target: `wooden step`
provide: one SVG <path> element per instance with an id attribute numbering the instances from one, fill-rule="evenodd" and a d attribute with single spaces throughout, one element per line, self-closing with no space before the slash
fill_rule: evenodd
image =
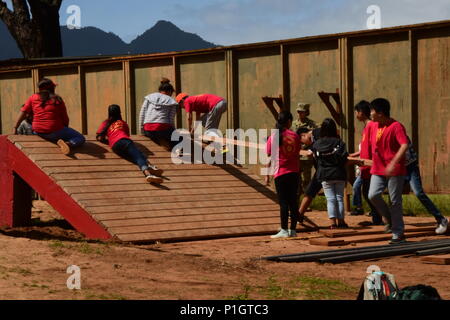
<path id="1" fill-rule="evenodd" d="M 432 264 L 443 265 L 450 265 L 450 254 L 446 254 L 448 255 L 435 255 L 422 257 L 421 260 L 422 261 L 426 263 Z"/>

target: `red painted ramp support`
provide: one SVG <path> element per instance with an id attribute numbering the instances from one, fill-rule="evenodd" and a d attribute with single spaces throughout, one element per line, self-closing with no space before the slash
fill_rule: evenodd
<path id="1" fill-rule="evenodd" d="M 76 229 L 87 237 L 93 239 L 110 239 L 111 235 L 81 207 L 59 186 L 47 175 L 16 147 L 7 138 L 7 136 L 0 136 L 0 226 L 5 227 L 17 227 L 29 225 L 31 218 L 31 187 L 35 190 Z"/>

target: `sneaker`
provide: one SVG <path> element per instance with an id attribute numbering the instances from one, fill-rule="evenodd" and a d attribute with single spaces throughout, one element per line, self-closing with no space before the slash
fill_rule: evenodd
<path id="1" fill-rule="evenodd" d="M 392 233 L 392 226 L 389 224 L 385 224 L 384 233 L 387 234 Z"/>
<path id="2" fill-rule="evenodd" d="M 342 223 L 338 223 L 337 228 L 338 229 L 349 229 L 349 226 L 344 222 L 340 222 Z"/>
<path id="3" fill-rule="evenodd" d="M 288 234 L 290 238 L 293 238 L 297 237 L 297 234 L 295 230 L 288 230 Z"/>
<path id="4" fill-rule="evenodd" d="M 284 238 L 288 238 L 289 237 L 289 233 L 288 230 L 282 229 L 281 229 L 278 234 L 271 236 L 272 239 Z"/>
<path id="5" fill-rule="evenodd" d="M 61 152 L 65 155 L 69 155 L 71 151 L 70 148 L 70 146 L 63 140 L 61 139 L 57 141 L 57 144 L 60 148 Z"/>
<path id="6" fill-rule="evenodd" d="M 146 181 L 149 183 L 161 184 L 163 183 L 163 179 L 160 177 L 158 177 L 153 175 L 150 175 L 146 176 Z"/>
<path id="7" fill-rule="evenodd" d="M 361 208 L 357 208 L 353 210 L 350 214 L 351 216 L 355 216 L 364 215 L 364 210 Z"/>
<path id="8" fill-rule="evenodd" d="M 160 169 L 157 167 L 153 165 L 150 165 L 148 170 L 151 174 L 156 176 L 161 177 L 164 172 L 164 170 Z"/>
<path id="9" fill-rule="evenodd" d="M 438 226 L 438 227 L 435 231 L 437 235 L 442 235 L 446 233 L 447 231 L 449 222 L 447 218 L 444 218 Z"/>
<path id="10" fill-rule="evenodd" d="M 398 236 L 394 235 L 390 242 L 388 243 L 393 245 L 396 244 L 401 244 L 407 242 L 405 237 L 404 235 Z"/>

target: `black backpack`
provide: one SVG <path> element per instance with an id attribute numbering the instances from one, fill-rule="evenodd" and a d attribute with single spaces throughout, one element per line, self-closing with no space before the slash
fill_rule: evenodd
<path id="1" fill-rule="evenodd" d="M 388 300 L 442 300 L 438 292 L 434 287 L 423 285 L 418 285 L 414 286 L 406 287 L 391 294 Z"/>

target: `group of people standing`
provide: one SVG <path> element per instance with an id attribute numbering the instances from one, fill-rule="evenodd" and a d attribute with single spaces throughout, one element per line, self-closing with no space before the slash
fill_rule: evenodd
<path id="1" fill-rule="evenodd" d="M 303 221 L 305 212 L 322 188 L 327 200 L 327 207 L 332 229 L 349 227 L 345 221 L 344 192 L 347 181 L 347 167 L 352 164 L 359 166 L 360 175 L 356 183 L 362 188 L 362 192 L 371 209 L 372 221 L 374 225 L 384 224 L 386 233 L 392 233 L 391 244 L 401 243 L 405 241 L 402 198 L 404 183 L 409 181 L 414 192 L 425 207 L 435 218 L 438 224 L 436 234 L 443 234 L 447 231 L 448 221 L 439 211 L 424 192 L 422 187 L 417 156 L 402 124 L 391 117 L 391 107 L 388 100 L 380 98 L 370 102 L 362 101 L 355 106 L 356 118 L 365 124 L 359 152 L 349 155 L 345 144 L 339 136 L 336 123 L 332 118 L 325 119 L 319 129 L 310 121 L 305 121 L 305 104 L 299 104 L 299 119 L 296 124 L 296 132 L 292 131 L 293 119 L 291 112 L 284 111 L 279 114 L 277 126 L 280 132 L 268 138 L 267 153 L 271 157 L 273 139 L 279 139 L 279 148 L 278 157 L 272 157 L 272 162 L 276 161 L 274 176 L 280 206 L 281 230 L 271 238 L 295 237 L 297 224 Z M 299 201 L 301 181 L 300 177 L 299 152 L 302 148 L 310 150 L 307 154 L 313 161 L 316 172 L 304 190 L 305 196 L 299 206 Z M 387 204 L 382 197 L 387 188 L 391 204 Z"/>
<path id="2" fill-rule="evenodd" d="M 179 107 L 185 108 L 187 115 L 189 132 L 195 131 L 192 125 L 194 112 L 207 130 L 213 130 L 218 128 L 222 114 L 227 110 L 227 104 L 224 98 L 210 94 L 206 94 L 198 96 L 190 96 L 185 93 L 179 94 L 176 99 L 172 98 L 175 91 L 169 79 L 163 78 L 157 92 L 146 96 L 140 112 L 139 121 L 139 128 L 142 134 L 171 151 L 179 143 L 172 140 L 172 135 L 175 130 L 175 117 Z M 39 92 L 31 96 L 22 107 L 20 115 L 14 128 L 14 134 L 24 133 L 37 135 L 48 141 L 55 143 L 59 146 L 63 154 L 68 155 L 75 149 L 83 145 L 86 141 L 83 135 L 77 131 L 69 127 L 69 119 L 66 107 L 62 98 L 55 93 L 56 85 L 52 80 L 45 78 L 38 83 Z M 128 125 L 122 118 L 120 105 L 113 104 L 108 107 L 108 118 L 100 124 L 97 134 L 97 140 L 108 144 L 115 153 L 137 165 L 144 175 L 147 182 L 159 184 L 163 183 L 163 170 L 151 164 L 146 157 L 137 147 L 130 137 L 130 130 Z"/>

